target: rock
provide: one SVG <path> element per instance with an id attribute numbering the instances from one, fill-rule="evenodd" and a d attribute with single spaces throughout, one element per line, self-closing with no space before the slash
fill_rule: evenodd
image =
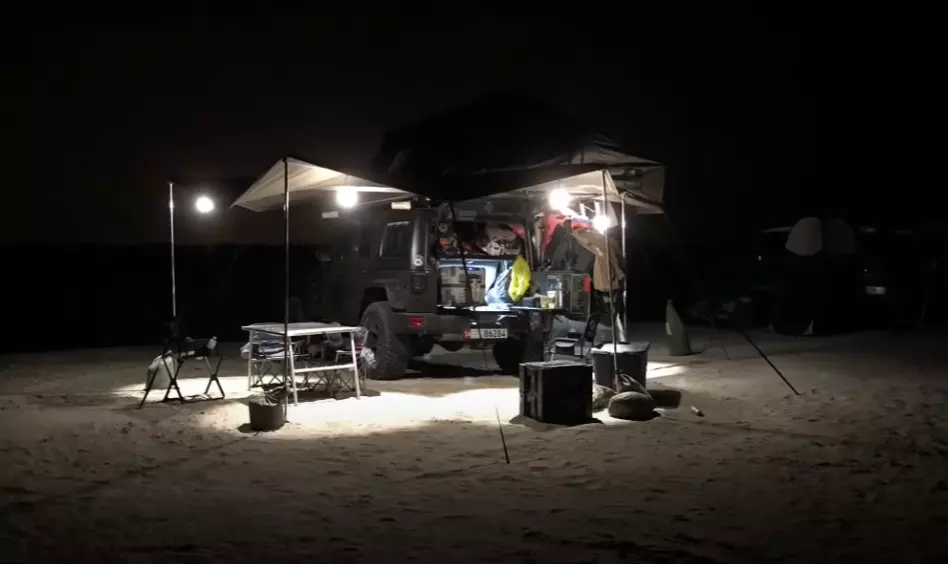
<path id="1" fill-rule="evenodd" d="M 609 401 L 608 409 L 609 415 L 615 418 L 620 419 L 636 421 L 643 421 L 652 419 L 654 416 L 653 412 L 656 406 L 654 399 L 648 395 L 632 391 L 620 393 L 612 397 Z"/>
<path id="2" fill-rule="evenodd" d="M 597 412 L 608 408 L 609 404 L 611 398 L 616 395 L 616 392 L 610 388 L 594 383 L 593 382 L 592 399 L 592 408 L 594 412 Z"/>

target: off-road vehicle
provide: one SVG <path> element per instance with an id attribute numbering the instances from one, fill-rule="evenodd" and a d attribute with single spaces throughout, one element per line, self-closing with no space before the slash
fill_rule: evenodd
<path id="1" fill-rule="evenodd" d="M 366 346 L 374 357 L 367 365 L 367 376 L 380 380 L 402 377 L 411 358 L 429 353 L 435 344 L 454 352 L 466 345 L 492 348 L 494 359 L 505 373 L 516 373 L 519 362 L 543 357 L 543 331 L 537 327 L 536 316 L 511 308 L 511 302 L 491 298 L 505 295 L 509 281 L 503 276 L 521 256 L 533 271 L 531 291 L 545 292 L 550 273 L 539 273 L 539 229 L 535 224 L 536 203 L 520 199 L 489 198 L 450 205 L 433 205 L 420 198 L 394 209 L 386 205 L 367 206 L 330 222 L 342 235 L 328 260 L 320 296 L 306 299 L 317 311 L 309 316 L 365 327 Z M 581 281 L 571 294 L 568 310 L 580 319 L 588 312 L 588 283 L 584 293 Z M 508 234 L 502 242 L 489 234 Z"/>

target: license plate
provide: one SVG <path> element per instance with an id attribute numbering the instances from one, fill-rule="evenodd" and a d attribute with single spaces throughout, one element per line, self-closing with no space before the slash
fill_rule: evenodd
<path id="1" fill-rule="evenodd" d="M 464 336 L 465 340 L 473 340 L 484 339 L 497 340 L 506 339 L 508 335 L 507 329 L 487 328 L 481 329 L 470 329 L 465 331 Z"/>

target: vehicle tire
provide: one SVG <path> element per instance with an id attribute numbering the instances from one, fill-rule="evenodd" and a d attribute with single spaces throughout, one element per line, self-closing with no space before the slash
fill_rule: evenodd
<path id="1" fill-rule="evenodd" d="M 367 306 L 362 316 L 361 325 L 365 330 L 365 347 L 373 353 L 370 357 L 371 361 L 364 362 L 366 378 L 378 380 L 391 380 L 403 377 L 411 357 L 411 352 L 408 344 L 395 333 L 394 315 L 389 305 L 385 302 L 374 302 Z"/>
<path id="2" fill-rule="evenodd" d="M 464 347 L 464 343 L 460 342 L 455 342 L 450 341 L 446 342 L 440 342 L 439 345 L 447 351 L 450 352 L 458 352 Z"/>
<path id="3" fill-rule="evenodd" d="M 537 350 L 537 347 L 527 347 L 528 341 L 523 339 L 506 339 L 495 344 L 492 351 L 494 359 L 504 374 L 515 376 L 519 376 L 519 364 L 525 362 L 529 362 L 542 360 L 542 350 Z"/>

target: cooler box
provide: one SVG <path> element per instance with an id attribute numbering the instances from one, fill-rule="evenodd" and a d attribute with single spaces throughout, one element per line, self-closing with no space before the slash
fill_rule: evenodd
<path id="1" fill-rule="evenodd" d="M 555 360 L 553 361 L 520 363 L 520 414 L 541 422 L 564 425 L 572 425 L 588 423 L 592 418 L 592 404 L 591 367 L 585 363 L 570 361 Z"/>
<path id="2" fill-rule="evenodd" d="M 618 343 L 615 347 L 618 353 L 617 362 L 620 373 L 625 374 L 646 388 L 647 372 L 647 360 L 650 344 L 646 342 L 636 342 L 634 343 Z M 596 383 L 611 389 L 616 389 L 616 384 L 614 380 L 614 368 L 613 360 L 614 350 L 613 343 L 605 343 L 600 348 L 592 350 L 593 367 Z"/>

